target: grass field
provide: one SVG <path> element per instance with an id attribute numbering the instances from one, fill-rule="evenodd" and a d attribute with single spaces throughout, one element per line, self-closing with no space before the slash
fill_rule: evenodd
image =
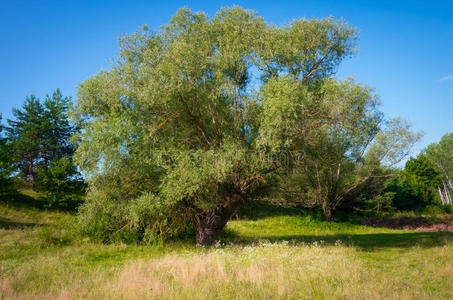
<path id="1" fill-rule="evenodd" d="M 132 298 L 185 299 L 336 299 L 453 299 L 453 232 L 422 232 L 394 230 L 370 227 L 348 223 L 326 223 L 293 210 L 281 210 L 275 214 L 259 216 L 251 219 L 243 218 L 231 221 L 222 235 L 222 243 L 210 249 L 197 247 L 188 242 L 169 242 L 163 245 L 95 244 L 88 239 L 74 236 L 70 229 L 75 216 L 67 212 L 47 211 L 43 208 L 24 205 L 14 205 L 0 204 L 0 299 L 128 299 Z"/>

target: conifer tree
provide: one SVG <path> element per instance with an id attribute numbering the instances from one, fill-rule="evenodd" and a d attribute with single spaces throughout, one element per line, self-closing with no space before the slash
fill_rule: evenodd
<path id="1" fill-rule="evenodd" d="M 51 96 L 47 94 L 44 104 L 45 111 L 44 116 L 44 121 L 46 124 L 46 129 L 43 143 L 44 145 L 42 155 L 46 166 L 49 160 L 50 161 L 64 157 L 72 158 L 73 150 L 72 143 L 70 143 L 69 139 L 75 130 L 73 125 L 70 122 L 67 114 L 71 100 L 71 98 L 63 96 L 58 88 Z"/>
<path id="2" fill-rule="evenodd" d="M 72 99 L 63 96 L 58 88 L 52 95 L 47 95 L 43 103 L 33 95 L 27 98 L 21 109 L 13 109 L 14 120 L 7 120 L 10 126 L 8 130 L 13 152 L 13 159 L 12 168 L 18 170 L 20 175 L 31 182 L 33 188 L 49 194 L 50 204 L 56 204 L 58 199 L 63 200 L 72 198 L 64 196 L 65 193 L 78 194 L 83 188 L 82 180 L 72 161 L 73 146 L 69 139 L 75 131 L 75 127 L 70 123 L 67 113 Z M 63 182 L 68 184 L 57 184 Z"/>
<path id="3" fill-rule="evenodd" d="M 12 180 L 10 176 L 11 170 L 10 165 L 11 167 L 11 148 L 5 135 L 5 127 L 1 124 L 2 116 L 0 113 L 0 194 L 12 190 Z"/>
<path id="4" fill-rule="evenodd" d="M 16 120 L 8 120 L 9 126 L 9 139 L 11 140 L 14 158 L 13 167 L 14 168 L 20 171 L 20 175 L 27 179 L 31 182 L 33 189 L 35 188 L 36 178 L 36 168 L 41 162 L 41 157 L 40 153 L 43 148 L 43 141 L 45 140 L 46 124 L 44 114 L 44 108 L 38 98 L 31 94 L 26 100 L 21 109 L 13 109 L 13 114 Z"/>

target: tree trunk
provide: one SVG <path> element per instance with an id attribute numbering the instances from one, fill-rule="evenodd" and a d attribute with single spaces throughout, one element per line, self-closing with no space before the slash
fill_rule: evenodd
<path id="1" fill-rule="evenodd" d="M 35 175 L 33 169 L 34 165 L 33 164 L 33 159 L 32 154 L 33 153 L 29 152 L 29 163 L 28 170 L 31 177 L 32 185 L 32 189 L 35 190 Z"/>
<path id="2" fill-rule="evenodd" d="M 230 197 L 227 197 L 225 202 L 218 208 L 208 216 L 202 216 L 195 229 L 196 233 L 196 244 L 198 245 L 209 246 L 214 245 L 217 240 L 220 233 L 227 223 L 235 211 L 240 202 L 240 195 L 235 194 Z"/>
<path id="3" fill-rule="evenodd" d="M 49 161 L 49 159 L 45 150 L 43 150 L 44 166 L 46 172 L 48 171 Z"/>
<path id="4" fill-rule="evenodd" d="M 220 233 L 223 228 L 213 228 L 206 224 L 201 225 L 197 226 L 196 231 L 196 243 L 197 245 L 210 246 L 214 244 L 215 244 L 216 240 L 217 240 Z"/>
<path id="5" fill-rule="evenodd" d="M 332 208 L 327 201 L 324 201 L 322 204 L 322 209 L 325 221 L 329 222 L 333 221 L 333 210 Z"/>

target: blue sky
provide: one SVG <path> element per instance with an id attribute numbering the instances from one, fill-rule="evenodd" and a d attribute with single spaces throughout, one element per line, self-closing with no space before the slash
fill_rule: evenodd
<path id="1" fill-rule="evenodd" d="M 445 133 L 453 131 L 453 1 L 321 1 L 180 1 L 103 1 L 12 1 L 0 0 L 0 110 L 5 118 L 11 118 L 11 108 L 20 106 L 27 95 L 32 94 L 42 97 L 59 87 L 64 94 L 75 98 L 78 84 L 102 69 L 110 68 L 108 60 L 118 54 L 118 35 L 132 33 L 144 23 L 155 29 L 166 23 L 179 7 L 187 6 L 194 11 L 203 11 L 212 16 L 220 7 L 234 5 L 255 10 L 268 21 L 278 25 L 299 17 L 314 18 L 331 16 L 342 18 L 359 30 L 359 54 L 341 64 L 337 74 L 337 78 L 354 77 L 358 82 L 374 87 L 383 102 L 382 109 L 388 117 L 401 116 L 411 122 L 416 130 L 422 130 L 425 136 L 415 149 L 414 154 L 425 146 L 440 139 Z"/>

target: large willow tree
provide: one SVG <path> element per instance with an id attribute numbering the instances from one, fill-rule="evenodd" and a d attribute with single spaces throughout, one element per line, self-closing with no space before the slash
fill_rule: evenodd
<path id="1" fill-rule="evenodd" d="M 109 71 L 101 72 L 81 84 L 73 114 L 83 131 L 78 137 L 77 161 L 89 180 L 90 186 L 87 201 L 81 210 L 82 227 L 100 239 L 108 240 L 127 231 L 143 238 L 177 234 L 185 229 L 194 230 L 197 244 L 211 245 L 239 205 L 263 192 L 272 174 L 293 166 L 292 159 L 314 129 L 331 124 L 337 128 L 350 112 L 336 110 L 332 104 L 340 101 L 338 90 L 324 87 L 332 85 L 332 75 L 341 61 L 355 51 L 355 31 L 343 23 L 330 19 L 296 20 L 284 27 L 277 27 L 266 23 L 253 12 L 236 7 L 220 10 L 212 20 L 202 13 L 193 13 L 187 9 L 181 9 L 158 33 L 146 29 L 121 39 L 119 57 Z M 350 81 L 345 93 L 359 93 Z M 289 158 L 283 162 L 275 158 Z"/>

